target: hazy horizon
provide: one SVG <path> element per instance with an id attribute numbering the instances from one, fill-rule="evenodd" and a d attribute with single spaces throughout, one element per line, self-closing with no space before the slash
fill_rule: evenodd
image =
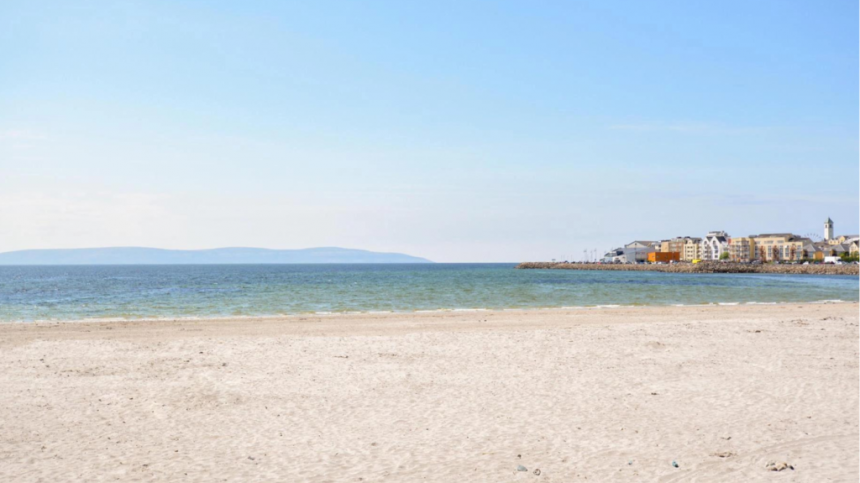
<path id="1" fill-rule="evenodd" d="M 725 229 L 732 237 L 772 231 L 820 235 L 825 218 L 834 219 L 836 235 L 860 233 L 860 194 L 858 156 L 858 3 L 722 2 L 711 4 L 676 2 L 547 2 L 529 6 L 515 2 L 370 3 L 326 2 L 258 2 L 115 3 L 40 1 L 0 5 L 0 44 L 6 54 L 0 80 L 0 251 L 127 246 L 190 250 L 237 246 L 282 249 L 332 246 L 408 254 L 440 262 L 504 262 L 582 258 L 583 250 L 602 252 L 636 239 L 661 239 Z"/>
<path id="2" fill-rule="evenodd" d="M 197 264 L 328 264 L 336 263 L 349 264 L 434 263 L 428 259 L 407 254 L 390 252 L 376 252 L 364 250 L 338 247 L 317 247 L 282 250 L 253 247 L 224 247 L 196 250 L 175 250 L 152 247 L 95 247 L 91 248 L 61 249 L 40 249 L 0 252 L 0 265 L 129 265 L 152 264 L 180 265 Z"/>

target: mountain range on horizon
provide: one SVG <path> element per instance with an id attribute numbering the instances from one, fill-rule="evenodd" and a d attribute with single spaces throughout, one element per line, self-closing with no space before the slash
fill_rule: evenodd
<path id="1" fill-rule="evenodd" d="M 399 253 L 387 253 L 335 247 L 324 247 L 300 249 L 271 249 L 238 247 L 192 250 L 180 250 L 138 247 L 107 247 L 101 248 L 51 249 L 38 249 L 22 250 L 0 253 L 0 265 L 143 265 L 218 264 L 296 264 L 371 263 L 389 264 L 396 263 L 434 263 L 427 259 Z"/>

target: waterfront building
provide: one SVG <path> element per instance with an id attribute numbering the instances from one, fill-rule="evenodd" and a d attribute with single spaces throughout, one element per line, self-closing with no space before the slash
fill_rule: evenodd
<path id="1" fill-rule="evenodd" d="M 830 240 L 829 241 L 830 244 L 839 244 L 850 243 L 850 241 L 858 238 L 858 235 L 842 235 Z"/>
<path id="2" fill-rule="evenodd" d="M 849 254 L 852 256 L 857 256 L 860 252 L 860 237 L 855 235 L 845 240 L 844 244 L 848 246 Z"/>
<path id="3" fill-rule="evenodd" d="M 749 262 L 756 259 L 755 241 L 753 237 L 738 237 L 734 238 L 731 238 L 728 246 L 729 258 L 731 261 L 738 262 Z"/>
<path id="4" fill-rule="evenodd" d="M 616 248 L 611 250 L 605 254 L 603 259 L 604 263 L 625 263 L 626 259 L 624 251 L 622 248 Z"/>
<path id="5" fill-rule="evenodd" d="M 813 255 L 809 258 L 813 258 L 816 260 L 822 260 L 826 257 L 848 255 L 853 256 L 858 254 L 858 242 L 857 238 L 847 240 L 845 243 L 832 244 L 827 242 L 822 242 L 814 243 L 814 250 Z"/>
<path id="6" fill-rule="evenodd" d="M 686 241 L 691 238 L 688 236 L 684 236 L 682 237 L 676 237 L 668 241 L 667 246 L 668 250 L 663 250 L 669 252 L 675 252 L 681 254 L 683 254 Z"/>
<path id="7" fill-rule="evenodd" d="M 706 237 L 700 242 L 701 252 L 701 259 L 706 260 L 719 260 L 721 255 L 726 252 L 729 244 L 729 237 L 725 231 L 713 231 L 708 233 Z"/>
<path id="8" fill-rule="evenodd" d="M 684 260 L 691 261 L 697 258 L 700 251 L 699 247 L 693 252 L 694 258 L 685 257 L 686 246 L 690 240 L 695 240 L 697 244 L 702 240 L 699 238 L 694 238 L 687 236 L 680 236 L 667 240 L 662 240 L 660 243 L 660 249 L 657 251 L 664 253 L 679 253 L 679 260 Z"/>
<path id="9" fill-rule="evenodd" d="M 639 240 L 626 244 L 624 247 L 624 261 L 634 263 L 647 261 L 648 253 L 656 252 L 659 251 L 660 246 L 660 242 L 652 241 L 646 241 Z"/>
<path id="10" fill-rule="evenodd" d="M 789 233 L 775 233 L 773 234 L 763 234 L 750 236 L 754 242 L 754 251 L 755 255 L 752 259 L 763 261 L 797 261 L 802 259 L 811 257 L 810 246 L 815 247 L 810 239 Z M 821 243 L 826 245 L 826 241 Z"/>
<path id="11" fill-rule="evenodd" d="M 807 238 L 803 238 L 802 241 L 803 245 L 801 253 L 801 259 L 814 259 L 816 256 L 816 249 L 817 251 L 816 245 L 812 240 Z"/>
<path id="12" fill-rule="evenodd" d="M 648 262 L 655 263 L 659 262 L 664 263 L 675 262 L 679 261 L 680 257 L 678 252 L 652 252 L 647 254 L 647 258 Z"/>
<path id="13" fill-rule="evenodd" d="M 810 257 L 811 258 L 817 261 L 822 261 L 825 256 L 833 256 L 831 250 L 831 246 L 825 241 L 820 242 L 813 243 L 813 251 Z"/>
<path id="14" fill-rule="evenodd" d="M 687 261 L 691 261 L 701 259 L 701 246 L 702 238 L 689 237 L 685 239 L 682 251 L 681 260 Z"/>

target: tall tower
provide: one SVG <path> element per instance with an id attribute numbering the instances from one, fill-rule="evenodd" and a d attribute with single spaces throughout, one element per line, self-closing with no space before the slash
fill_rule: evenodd
<path id="1" fill-rule="evenodd" d="M 827 241 L 831 240 L 834 238 L 833 231 L 834 222 L 828 217 L 824 224 L 824 239 Z"/>

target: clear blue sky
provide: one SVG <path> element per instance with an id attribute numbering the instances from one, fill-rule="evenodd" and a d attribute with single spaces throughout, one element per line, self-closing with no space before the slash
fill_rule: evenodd
<path id="1" fill-rule="evenodd" d="M 723 229 L 736 236 L 778 231 L 821 234 L 824 218 L 833 217 L 837 233 L 858 233 L 858 2 L 777 1 L 702 2 L 576 1 L 498 2 L 151 1 L 129 2 L 4 1 L 0 11 L 0 250 L 97 246 L 151 246 L 168 248 L 337 246 L 405 252 L 439 261 L 510 261 L 581 257 L 584 248 L 604 250 L 635 239 L 659 239 Z"/>

